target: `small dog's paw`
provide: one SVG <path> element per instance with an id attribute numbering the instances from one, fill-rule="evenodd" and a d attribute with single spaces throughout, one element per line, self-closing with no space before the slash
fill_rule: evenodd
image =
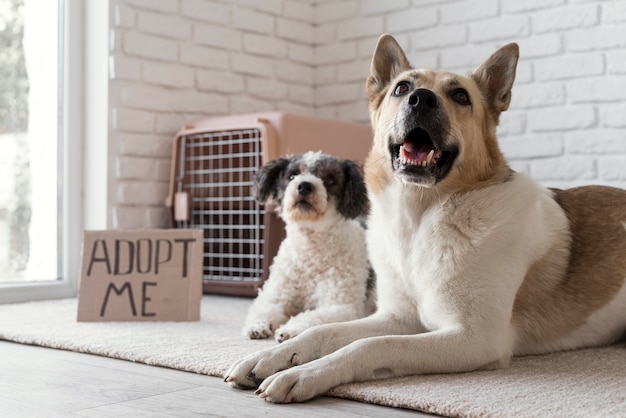
<path id="1" fill-rule="evenodd" d="M 275 340 L 279 343 L 281 343 L 291 338 L 290 334 L 286 331 L 281 331 L 281 329 L 280 329 L 276 332 L 275 336 Z"/>
<path id="2" fill-rule="evenodd" d="M 274 335 L 277 342 L 281 343 L 287 340 L 295 337 L 300 334 L 304 330 L 301 330 L 294 326 L 290 326 L 289 324 L 285 324 L 277 329 Z"/>
<path id="3" fill-rule="evenodd" d="M 263 321 L 252 325 L 245 326 L 243 330 L 244 335 L 251 339 L 265 339 L 271 337 L 273 334 L 271 323 Z"/>

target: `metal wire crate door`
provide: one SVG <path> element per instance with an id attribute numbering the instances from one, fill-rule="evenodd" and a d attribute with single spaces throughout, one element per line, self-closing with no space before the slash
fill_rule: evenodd
<path id="1" fill-rule="evenodd" d="M 253 282 L 261 280 L 263 272 L 264 221 L 265 211 L 254 199 L 252 193 L 253 179 L 262 162 L 262 136 L 259 129 L 243 129 L 229 131 L 200 133 L 181 137 L 179 148 L 179 170 L 176 182 L 178 201 L 181 197 L 187 201 L 187 216 L 177 217 L 176 227 L 202 228 L 204 232 L 204 283 L 214 283 Z"/>

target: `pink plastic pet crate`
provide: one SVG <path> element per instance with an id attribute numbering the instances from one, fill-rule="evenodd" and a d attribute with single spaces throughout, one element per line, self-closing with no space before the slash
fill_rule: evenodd
<path id="1" fill-rule="evenodd" d="M 310 150 L 323 152 L 362 163 L 371 147 L 372 133 L 369 125 L 344 122 L 277 112 L 271 112 L 205 119 L 184 127 L 174 138 L 169 194 L 165 202 L 174 228 L 200 228 L 204 230 L 204 261 L 203 292 L 247 296 L 255 296 L 258 289 L 268 277 L 268 269 L 285 234 L 284 225 L 270 207 L 266 208 L 254 201 L 252 185 L 257 171 L 265 163 L 286 154 L 299 154 Z"/>

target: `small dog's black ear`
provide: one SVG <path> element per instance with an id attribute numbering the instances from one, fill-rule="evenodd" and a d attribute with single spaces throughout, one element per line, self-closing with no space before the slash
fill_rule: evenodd
<path id="1" fill-rule="evenodd" d="M 289 160 L 285 158 L 279 158 L 266 163 L 258 172 L 254 183 L 255 199 L 260 203 L 266 203 L 271 198 L 276 198 L 278 191 L 278 184 L 281 173 L 286 169 L 289 164 Z"/>
<path id="2" fill-rule="evenodd" d="M 345 179 L 343 193 L 337 209 L 344 217 L 353 219 L 364 213 L 368 205 L 368 200 L 367 191 L 361 171 L 358 165 L 352 161 L 346 160 L 342 162 L 342 167 Z"/>

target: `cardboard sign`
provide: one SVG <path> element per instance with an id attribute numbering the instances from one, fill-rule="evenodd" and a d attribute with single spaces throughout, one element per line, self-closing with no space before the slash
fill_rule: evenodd
<path id="1" fill-rule="evenodd" d="M 200 303 L 202 294 L 203 244 L 203 231 L 198 229 L 172 229 L 168 230 L 148 229 L 133 231 L 85 231 L 83 237 L 81 275 L 78 299 L 78 321 L 195 321 L 200 319 Z"/>

